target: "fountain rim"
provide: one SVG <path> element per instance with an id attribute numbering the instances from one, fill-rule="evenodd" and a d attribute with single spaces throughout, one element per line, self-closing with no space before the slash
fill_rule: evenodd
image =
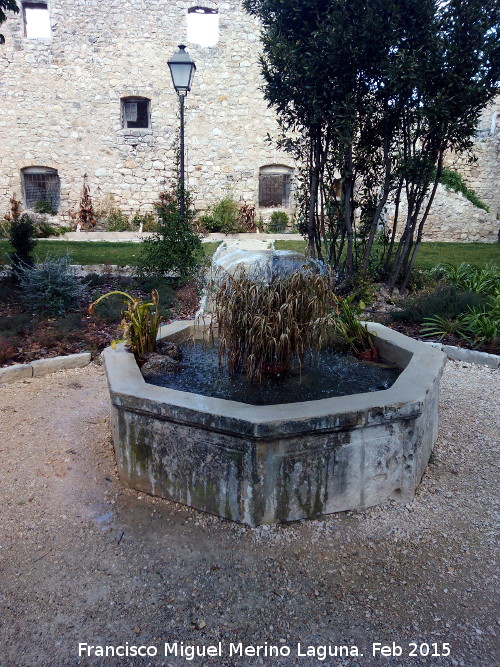
<path id="1" fill-rule="evenodd" d="M 391 387 L 384 390 L 291 403 L 260 406 L 157 386 L 146 383 L 132 354 L 121 344 L 114 349 L 108 348 L 103 352 L 112 402 L 117 408 L 150 415 L 154 418 L 198 426 L 210 430 L 258 438 L 294 437 L 301 433 L 349 430 L 405 419 L 413 419 L 422 413 L 429 387 L 440 378 L 446 357 L 442 351 L 379 324 L 367 322 L 369 330 L 375 332 L 382 356 L 399 365 L 403 370 Z M 178 340 L 187 338 L 192 329 L 201 326 L 194 320 L 183 320 L 162 326 L 157 338 Z"/>

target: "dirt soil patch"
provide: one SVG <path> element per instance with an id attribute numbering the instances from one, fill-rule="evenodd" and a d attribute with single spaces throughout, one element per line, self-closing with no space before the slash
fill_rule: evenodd
<path id="1" fill-rule="evenodd" d="M 6 279 L 0 279 L 0 367 L 20 363 L 27 363 L 38 359 L 89 351 L 96 356 L 115 339 L 119 339 L 121 335 L 119 326 L 121 318 L 120 311 L 123 307 L 119 297 L 113 297 L 114 301 L 104 301 L 94 315 L 90 316 L 87 311 L 91 302 L 99 296 L 115 290 L 122 290 L 144 299 L 151 298 L 151 292 L 141 288 L 133 278 L 117 278 L 110 275 L 99 277 L 98 286 L 91 284 L 85 289 L 81 300 L 74 312 L 69 312 L 61 316 L 51 318 L 33 315 L 23 311 L 19 291 Z M 168 302 L 163 304 L 163 325 L 175 319 L 191 319 L 198 308 L 199 296 L 196 287 L 191 285 L 170 289 L 165 280 L 163 292 L 168 292 Z"/>
<path id="2" fill-rule="evenodd" d="M 119 665 L 247 667 L 368 666 L 456 665 L 470 667 L 497 665 L 499 624 L 494 592 L 498 583 L 495 546 L 495 512 L 498 508 L 497 372 L 484 368 L 449 361 L 444 374 L 440 405 L 441 424 L 438 443 L 414 502 L 403 505 L 391 503 L 364 511 L 341 513 L 320 520 L 252 529 L 123 487 L 117 478 L 111 441 L 105 371 L 96 364 L 4 386 L 0 395 L 0 515 L 0 662 L 2 667 L 27 666 Z M 95 646 L 155 646 L 159 655 L 147 658 L 102 658 L 78 654 L 79 642 Z M 187 660 L 179 654 L 164 656 L 164 643 L 200 647 L 221 643 L 222 655 Z M 275 646 L 291 655 L 278 657 L 229 655 L 231 644 Z M 297 654 L 324 646 L 357 646 L 358 657 L 317 657 Z M 373 657 L 372 643 L 401 646 L 402 656 Z M 419 652 L 450 653 L 448 657 L 409 657 L 414 642 Z"/>

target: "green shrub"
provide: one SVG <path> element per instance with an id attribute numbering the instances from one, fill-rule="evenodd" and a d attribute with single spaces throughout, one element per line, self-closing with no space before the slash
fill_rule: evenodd
<path id="1" fill-rule="evenodd" d="M 484 308 L 470 309 L 466 314 L 461 317 L 461 329 L 465 332 L 467 339 L 471 341 L 474 347 L 489 342 L 497 341 L 500 337 L 500 299 L 491 298 Z"/>
<path id="2" fill-rule="evenodd" d="M 359 303 L 362 309 L 363 309 L 374 301 L 377 295 L 377 286 L 369 276 L 364 276 L 361 274 L 356 276 L 353 282 L 351 292 L 352 299 L 355 303 Z"/>
<path id="3" fill-rule="evenodd" d="M 0 221 L 0 239 L 5 239 L 9 238 L 9 235 L 11 223 L 9 220 L 5 219 L 1 220 Z"/>
<path id="4" fill-rule="evenodd" d="M 85 284 L 89 287 L 96 287 L 104 284 L 107 279 L 105 275 L 96 273 L 97 272 L 93 272 L 86 275 Z"/>
<path id="5" fill-rule="evenodd" d="M 114 199 L 113 195 L 106 195 L 96 203 L 95 213 L 91 202 L 87 205 L 92 206 L 92 217 L 95 217 L 100 225 L 107 231 L 129 231 L 133 228 L 127 216 L 125 216 L 117 206 Z M 85 229 L 89 227 L 89 225 L 81 226 Z M 91 194 L 87 193 L 89 198 Z"/>
<path id="6" fill-rule="evenodd" d="M 94 313 L 105 322 L 108 324 L 118 324 L 122 319 L 122 315 L 124 307 L 123 297 L 115 294 L 95 305 Z M 98 293 L 93 295 L 94 300 L 97 300 L 101 295 Z"/>
<path id="7" fill-rule="evenodd" d="M 448 335 L 454 335 L 465 340 L 466 335 L 462 328 L 462 322 L 460 317 L 455 320 L 436 315 L 425 319 L 422 328 L 422 335 L 425 337 L 439 338 L 441 340 Z"/>
<path id="8" fill-rule="evenodd" d="M 110 212 L 104 223 L 107 231 L 115 231 L 119 232 L 124 231 L 131 231 L 133 228 L 127 216 L 126 216 L 119 210 L 117 209 L 111 212 Z"/>
<path id="9" fill-rule="evenodd" d="M 164 278 L 156 278 L 145 278 L 137 283 L 137 288 L 145 292 L 150 293 L 154 290 L 157 291 L 159 298 L 159 314 L 161 318 L 169 318 L 176 299 L 176 295 L 170 281 Z"/>
<path id="10" fill-rule="evenodd" d="M 53 324 L 56 331 L 64 335 L 70 334 L 74 332 L 78 331 L 82 329 L 83 325 L 82 317 L 80 312 L 70 312 L 72 313 L 67 313 L 61 318 L 56 319 Z"/>
<path id="11" fill-rule="evenodd" d="M 175 275 L 178 281 L 185 282 L 198 269 L 204 258 L 204 254 L 200 237 L 194 231 L 192 225 L 195 217 L 195 213 L 188 193 L 185 194 L 185 211 L 183 220 L 180 211 L 180 189 L 174 187 L 172 190 L 160 194 L 160 199 L 155 205 L 158 217 L 158 229 L 152 237 L 143 241 L 139 263 L 140 268 L 144 275 L 169 276 Z"/>
<path id="12" fill-rule="evenodd" d="M 289 217 L 286 212 L 282 211 L 275 211 L 271 214 L 271 218 L 267 228 L 268 233 L 281 233 L 285 231 L 289 223 Z"/>
<path id="13" fill-rule="evenodd" d="M 439 264 L 430 273 L 437 278 L 453 285 L 458 289 L 471 291 L 486 295 L 493 295 L 499 292 L 500 288 L 500 267 L 492 262 L 482 267 L 472 264 L 463 262 L 457 266 L 449 263 Z"/>
<path id="14" fill-rule="evenodd" d="M 131 218 L 131 229 L 138 229 L 142 226 L 142 232 L 155 232 L 158 228 L 158 224 L 155 216 L 153 212 L 149 212 L 142 214 L 138 212 Z"/>
<path id="15" fill-rule="evenodd" d="M 410 293 L 414 293 L 424 291 L 430 292 L 436 289 L 438 282 L 439 282 L 430 270 L 414 268 L 407 283 L 407 288 Z"/>
<path id="16" fill-rule="evenodd" d="M 24 266 L 19 269 L 19 281 L 21 289 L 21 295 L 23 306 L 26 311 L 46 316 L 61 315 L 78 308 L 78 301 L 83 291 L 84 287 L 71 271 L 69 264 L 70 260 L 68 255 L 58 258 L 47 255 L 44 261 L 35 267 Z"/>
<path id="17" fill-rule="evenodd" d="M 51 201 L 44 199 L 39 199 L 35 204 L 33 208 L 37 213 L 52 215 L 57 215 L 57 209 Z"/>
<path id="18" fill-rule="evenodd" d="M 70 231 L 65 227 L 61 227 L 52 225 L 44 219 L 40 219 L 35 222 L 35 234 L 37 238 L 46 238 L 52 236 L 58 236 L 63 234 L 67 231 Z"/>
<path id="19" fill-rule="evenodd" d="M 461 314 L 453 320 L 439 315 L 427 318 L 424 322 L 423 331 L 423 336 L 443 338 L 450 333 L 464 340 L 473 347 L 492 342 L 496 342 L 500 337 L 500 298 L 490 297 L 485 305 L 481 307 L 469 308 L 466 312 Z"/>
<path id="20" fill-rule="evenodd" d="M 158 303 L 158 293 L 153 289 L 150 301 L 144 302 L 140 299 L 122 291 L 114 291 L 101 296 L 89 306 L 89 314 L 93 313 L 97 305 L 104 299 L 119 295 L 122 301 L 122 305 L 127 307 L 123 311 L 122 327 L 127 344 L 131 351 L 138 357 L 142 357 L 146 354 L 154 351 L 160 322 Z"/>
<path id="21" fill-rule="evenodd" d="M 362 322 L 360 318 L 362 307 L 353 304 L 354 295 L 350 295 L 344 299 L 336 298 L 336 307 L 330 319 L 331 327 L 330 331 L 335 345 L 341 349 L 348 349 L 355 354 L 374 349 L 373 335 L 368 331 L 366 323 Z"/>
<path id="22" fill-rule="evenodd" d="M 213 208 L 211 215 L 216 226 L 220 228 L 216 230 L 226 234 L 236 233 L 240 232 L 239 214 L 240 209 L 237 203 L 230 197 L 226 197 L 218 202 Z"/>
<path id="23" fill-rule="evenodd" d="M 475 206 L 488 212 L 489 212 L 489 208 L 479 197 L 476 192 L 469 188 L 468 187 L 460 174 L 456 171 L 445 168 L 444 167 L 440 179 L 440 183 L 444 185 L 446 189 L 460 193 Z"/>
<path id="24" fill-rule="evenodd" d="M 34 262 L 32 254 L 37 242 L 35 239 L 35 228 L 33 220 L 28 214 L 24 213 L 17 219 L 12 220 L 9 231 L 9 241 L 14 250 L 10 257 L 11 268 L 14 276 L 17 277 L 24 267 L 32 267 Z"/>
<path id="25" fill-rule="evenodd" d="M 16 336 L 21 334 L 30 329 L 30 325 L 32 321 L 32 316 L 26 313 L 19 313 L 17 314 L 0 317 L 0 331 L 4 334 Z"/>
<path id="26" fill-rule="evenodd" d="M 420 324 L 427 318 L 437 315 L 452 319 L 472 308 L 483 306 L 486 300 L 484 296 L 471 291 L 462 291 L 451 285 L 440 284 L 434 291 L 416 294 L 405 301 L 402 310 L 394 311 L 391 315 L 392 320 L 414 324 Z"/>
<path id="27" fill-rule="evenodd" d="M 10 302 L 14 299 L 15 300 L 18 292 L 18 288 L 15 282 L 11 276 L 7 276 L 2 279 L 0 277 L 0 304 L 4 305 Z M 0 325 L 0 331 L 2 328 Z"/>
<path id="28" fill-rule="evenodd" d="M 222 232 L 223 225 L 221 221 L 215 219 L 212 215 L 207 214 L 200 217 L 198 221 L 199 225 L 209 233 L 218 233 Z"/>

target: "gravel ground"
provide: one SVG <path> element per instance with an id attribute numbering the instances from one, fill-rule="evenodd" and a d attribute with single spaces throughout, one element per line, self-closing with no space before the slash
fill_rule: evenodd
<path id="1" fill-rule="evenodd" d="M 495 604 L 498 576 L 495 562 L 494 513 L 497 504 L 498 416 L 494 370 L 449 361 L 442 381 L 440 438 L 414 503 L 404 505 L 389 503 L 379 507 L 286 526 L 251 529 L 122 487 L 116 475 L 110 435 L 106 383 L 103 368 L 95 365 L 3 386 L 0 395 L 0 515 L 0 666 L 121 665 L 301 666 L 436 665 L 496 666 L 500 618 Z M 78 643 L 96 646 L 145 646 L 157 656 L 104 658 L 79 654 Z M 190 659 L 190 647 L 220 647 L 222 655 Z M 263 646 L 258 657 L 230 655 L 231 642 L 237 651 L 239 642 L 245 647 Z M 322 657 L 324 645 L 339 653 L 349 647 L 350 656 Z M 388 656 L 371 655 L 376 641 L 387 647 Z M 177 644 L 178 655 L 164 655 L 164 643 Z M 447 657 L 417 657 L 428 648 L 431 653 L 451 654 Z M 415 642 L 417 658 L 408 656 Z M 276 646 L 282 657 L 271 656 Z"/>

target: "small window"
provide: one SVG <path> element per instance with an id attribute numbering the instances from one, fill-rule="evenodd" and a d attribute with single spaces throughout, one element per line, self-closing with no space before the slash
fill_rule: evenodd
<path id="1" fill-rule="evenodd" d="M 199 6 L 188 8 L 187 21 L 187 41 L 204 47 L 213 46 L 217 44 L 219 37 L 219 19 L 218 10 Z"/>
<path id="2" fill-rule="evenodd" d="M 30 167 L 22 170 L 24 201 L 26 209 L 31 209 L 50 214 L 56 214 L 58 210 L 60 202 L 60 182 L 58 174 L 56 170 L 46 167 Z"/>
<path id="3" fill-rule="evenodd" d="M 494 135 L 496 130 L 497 118 L 497 111 L 494 111 L 491 118 L 490 131 L 490 135 Z"/>
<path id="4" fill-rule="evenodd" d="M 481 116 L 477 127 L 475 135 L 477 139 L 485 139 L 495 134 L 497 117 L 497 113 L 498 112 L 494 111 L 491 116 L 489 112 L 484 111 Z"/>
<path id="5" fill-rule="evenodd" d="M 150 128 L 150 101 L 145 98 L 126 98 L 122 100 L 122 123 L 124 128 Z"/>
<path id="6" fill-rule="evenodd" d="M 290 208 L 290 203 L 291 175 L 292 170 L 287 167 L 277 166 L 261 167 L 259 182 L 259 207 L 277 207 Z"/>
<path id="7" fill-rule="evenodd" d="M 30 38 L 51 38 L 50 18 L 47 4 L 38 2 L 23 2 L 23 16 L 25 33 L 25 37 Z"/>

